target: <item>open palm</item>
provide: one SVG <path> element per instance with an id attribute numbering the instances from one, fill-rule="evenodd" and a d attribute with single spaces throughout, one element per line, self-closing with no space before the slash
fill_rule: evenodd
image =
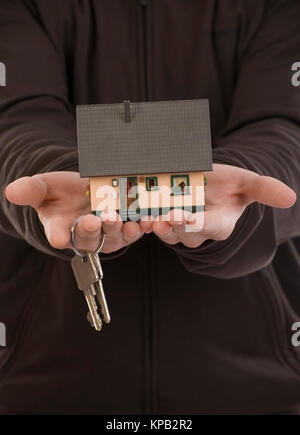
<path id="1" fill-rule="evenodd" d="M 22 177 L 6 187 L 6 196 L 8 200 L 17 205 L 27 205 L 35 208 L 42 223 L 49 243 L 56 249 L 70 248 L 70 230 L 77 216 L 84 216 L 80 221 L 76 229 L 76 246 L 83 251 L 95 251 L 99 245 L 101 226 L 107 235 L 102 251 L 108 253 L 113 252 L 136 241 L 142 235 L 140 227 L 136 222 L 129 222 L 124 225 L 117 213 L 112 221 L 104 218 L 104 222 L 95 216 L 90 214 L 90 198 L 86 196 L 86 187 L 89 179 L 81 179 L 77 172 L 53 172 L 42 174 L 38 174 L 31 177 Z"/>
<path id="2" fill-rule="evenodd" d="M 260 176 L 254 172 L 228 165 L 214 164 L 214 171 L 207 174 L 208 183 L 206 190 L 206 212 L 193 214 L 176 210 L 170 212 L 167 221 L 162 221 L 159 217 L 152 223 L 148 222 L 142 223 L 142 229 L 147 232 L 151 225 L 154 232 L 163 240 L 169 244 L 183 243 L 187 247 L 194 248 L 198 247 L 205 241 L 209 239 L 216 240 L 226 240 L 232 233 L 238 220 L 247 206 L 254 202 L 258 202 L 275 208 L 288 208 L 294 205 L 296 198 L 295 192 L 290 188 L 278 180 L 271 177 Z"/>
<path id="3" fill-rule="evenodd" d="M 270 177 L 264 177 L 250 171 L 229 165 L 215 164 L 214 171 L 207 175 L 208 183 L 206 190 L 206 209 L 205 213 L 192 214 L 178 210 L 172 210 L 164 220 L 160 217 L 153 221 L 129 222 L 124 224 L 118 214 L 107 216 L 101 216 L 102 221 L 95 216 L 90 214 L 90 199 L 85 195 L 88 179 L 81 179 L 77 172 L 55 172 L 20 178 L 6 187 L 6 196 L 8 200 L 17 205 L 28 205 L 35 208 L 44 227 L 46 235 L 50 244 L 57 249 L 70 248 L 70 230 L 77 216 L 84 216 L 76 228 L 77 249 L 88 251 L 95 251 L 99 245 L 101 226 L 106 234 L 106 240 L 102 251 L 108 253 L 116 251 L 136 241 L 145 233 L 153 232 L 164 241 L 169 244 L 183 243 L 186 247 L 195 248 L 199 246 L 206 240 L 225 240 L 231 235 L 238 220 L 248 205 L 254 202 L 258 202 L 272 207 L 285 208 L 291 207 L 296 202 L 296 195 L 293 190 L 278 180 Z"/>

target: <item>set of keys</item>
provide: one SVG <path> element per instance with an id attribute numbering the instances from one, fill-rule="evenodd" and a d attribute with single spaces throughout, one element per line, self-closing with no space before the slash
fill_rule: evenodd
<path id="1" fill-rule="evenodd" d="M 92 326 L 99 332 L 102 328 L 102 321 L 98 309 L 99 308 L 105 323 L 110 323 L 110 316 L 102 283 L 103 273 L 98 253 L 101 251 L 105 240 L 105 235 L 102 231 L 102 240 L 99 249 L 94 253 L 85 253 L 78 251 L 75 245 L 75 230 L 80 218 L 77 218 L 71 230 L 71 242 L 75 255 L 72 259 L 71 264 L 76 280 L 78 288 L 82 291 L 85 297 L 89 310 L 87 318 Z"/>

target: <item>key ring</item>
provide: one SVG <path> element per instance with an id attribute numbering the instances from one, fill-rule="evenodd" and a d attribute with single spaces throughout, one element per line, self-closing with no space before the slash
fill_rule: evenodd
<path id="1" fill-rule="evenodd" d="M 80 221 L 84 216 L 79 216 L 74 222 L 74 223 L 71 229 L 71 242 L 72 248 L 76 255 L 77 255 L 83 258 L 84 256 L 85 258 L 87 253 L 80 252 L 76 247 L 75 240 L 75 230 L 77 226 Z M 105 234 L 102 228 L 101 230 L 101 234 L 102 236 L 99 247 L 93 254 L 97 254 L 101 251 L 105 241 Z"/>

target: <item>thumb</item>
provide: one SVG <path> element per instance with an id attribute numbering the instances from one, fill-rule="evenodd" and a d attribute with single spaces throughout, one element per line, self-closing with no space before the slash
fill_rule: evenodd
<path id="1" fill-rule="evenodd" d="M 259 176 L 254 179 L 252 183 L 250 183 L 249 188 L 247 193 L 248 201 L 251 202 L 257 201 L 268 206 L 279 208 L 288 208 L 294 205 L 297 199 L 296 193 L 289 187 L 285 184 L 275 178 L 263 176 Z"/>
<path id="2" fill-rule="evenodd" d="M 5 194 L 7 199 L 14 204 L 23 206 L 27 205 L 38 209 L 42 203 L 45 199 L 47 194 L 47 185 L 43 179 L 42 173 L 31 177 L 23 177 L 11 183 L 6 187 Z"/>

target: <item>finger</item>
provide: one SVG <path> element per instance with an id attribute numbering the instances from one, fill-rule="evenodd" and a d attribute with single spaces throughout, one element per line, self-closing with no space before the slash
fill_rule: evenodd
<path id="1" fill-rule="evenodd" d="M 169 244 L 172 245 L 179 243 L 179 239 L 177 235 L 175 234 L 174 230 L 168 221 L 163 221 L 159 218 L 157 218 L 153 223 L 153 231 L 160 239 Z"/>
<path id="2" fill-rule="evenodd" d="M 140 226 L 137 222 L 127 222 L 123 225 L 122 229 L 123 237 L 124 241 L 128 244 L 134 243 L 136 241 L 143 235 L 141 231 Z"/>
<path id="3" fill-rule="evenodd" d="M 243 197 L 246 204 L 249 204 L 253 202 L 258 202 L 268 206 L 279 208 L 288 208 L 294 205 L 296 201 L 297 197 L 295 192 L 289 187 L 280 181 L 276 179 L 271 177 L 261 176 L 251 178 L 250 182 L 246 183 Z"/>
<path id="4" fill-rule="evenodd" d="M 54 217 L 50 219 L 43 218 L 42 222 L 43 222 L 45 233 L 50 245 L 56 249 L 62 249 L 71 248 L 70 237 L 70 223 L 68 219 L 60 217 Z"/>
<path id="5" fill-rule="evenodd" d="M 181 243 L 190 248 L 196 248 L 200 246 L 207 238 L 201 234 L 204 224 L 204 213 L 200 212 L 193 214 L 185 211 L 182 213 L 176 213 L 181 210 L 178 210 L 170 213 L 170 223 L 174 230 L 175 235 L 177 235 Z"/>
<path id="6" fill-rule="evenodd" d="M 38 209 L 47 196 L 47 184 L 43 179 L 43 175 L 39 174 L 32 177 L 23 177 L 11 183 L 6 187 L 5 194 L 7 199 L 11 202 L 17 205 L 28 206 L 35 207 L 33 208 Z"/>
<path id="7" fill-rule="evenodd" d="M 140 228 L 143 233 L 148 234 L 152 232 L 154 218 L 151 216 L 142 216 L 139 223 L 140 224 Z"/>
<path id="8" fill-rule="evenodd" d="M 203 212 L 198 212 L 193 215 L 195 219 L 194 222 L 188 221 L 187 222 L 185 228 L 185 233 L 188 234 L 199 233 L 203 230 L 204 224 L 204 219 L 205 213 Z"/>
<path id="9" fill-rule="evenodd" d="M 64 194 L 68 196 L 73 194 L 75 188 L 78 194 L 86 198 L 86 186 L 88 182 L 89 178 L 80 178 L 80 174 L 78 172 L 64 171 L 57 172 L 51 172 L 40 174 L 34 175 L 33 178 L 42 179 L 46 183 L 47 187 L 47 196 L 50 199 L 56 199 Z"/>
<path id="10" fill-rule="evenodd" d="M 117 212 L 113 210 L 109 210 L 108 212 L 102 212 L 100 217 L 102 221 L 103 225 L 103 230 L 107 235 L 108 237 L 113 238 L 122 238 L 122 228 L 123 224 L 122 220 L 120 216 Z"/>
<path id="11" fill-rule="evenodd" d="M 93 252 L 98 249 L 101 236 L 101 228 L 102 224 L 100 219 L 95 216 L 90 214 L 85 216 L 81 218 L 77 226 L 75 231 L 76 247 L 80 250 L 84 250 L 89 252 Z"/>
<path id="12" fill-rule="evenodd" d="M 185 233 L 186 233 L 186 229 L 187 225 L 191 225 L 196 223 L 196 216 L 193 214 L 183 210 L 178 209 L 174 209 L 167 214 L 167 219 L 169 223 L 174 230 L 176 234 L 180 236 Z"/>
<path id="13" fill-rule="evenodd" d="M 173 227 L 175 234 L 177 234 L 181 242 L 185 244 L 190 241 L 196 246 L 198 242 L 201 243 L 203 242 L 203 235 L 200 234 L 203 229 L 204 225 L 204 212 L 197 212 L 192 217 L 188 216 L 185 222 L 181 225 Z"/>
<path id="14" fill-rule="evenodd" d="M 200 236 L 202 235 L 196 234 L 198 235 L 194 235 L 194 237 L 190 239 L 185 239 L 179 241 L 185 246 L 192 249 L 198 248 L 208 239 L 205 237 Z"/>
<path id="15" fill-rule="evenodd" d="M 234 217 L 220 211 L 213 210 L 209 210 L 204 213 L 204 221 L 203 228 L 199 235 L 205 238 L 206 240 L 209 239 L 220 241 L 226 240 L 232 233 L 235 227 L 237 220 L 238 220 L 236 216 Z"/>

